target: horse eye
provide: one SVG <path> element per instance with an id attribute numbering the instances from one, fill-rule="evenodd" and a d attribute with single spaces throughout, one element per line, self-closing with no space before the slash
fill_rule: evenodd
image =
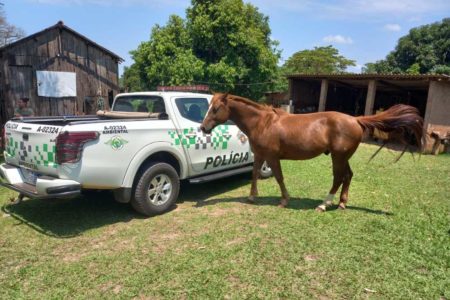
<path id="1" fill-rule="evenodd" d="M 216 114 L 218 110 L 218 108 L 217 107 L 213 107 L 212 110 L 213 113 Z"/>

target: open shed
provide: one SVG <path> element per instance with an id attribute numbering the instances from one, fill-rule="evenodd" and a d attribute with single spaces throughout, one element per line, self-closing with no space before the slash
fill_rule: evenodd
<path id="1" fill-rule="evenodd" d="M 424 152 L 432 152 L 436 147 L 436 143 L 440 142 L 440 138 L 450 135 L 450 77 L 445 75 L 402 75 L 352 74 L 319 75 L 301 74 L 288 75 L 289 85 L 289 97 L 293 102 L 295 113 L 304 113 L 331 110 L 343 112 L 352 115 L 370 115 L 400 103 L 407 104 L 417 107 L 424 120 Z"/>

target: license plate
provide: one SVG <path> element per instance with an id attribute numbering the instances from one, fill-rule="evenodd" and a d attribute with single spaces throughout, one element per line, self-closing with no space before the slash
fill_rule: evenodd
<path id="1" fill-rule="evenodd" d="M 32 185 L 36 185 L 36 183 L 38 175 L 36 172 L 26 169 L 23 169 L 22 167 L 21 171 L 24 182 Z"/>

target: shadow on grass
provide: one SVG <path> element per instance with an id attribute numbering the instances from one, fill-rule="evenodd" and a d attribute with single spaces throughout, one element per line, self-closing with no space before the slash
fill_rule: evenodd
<path id="1" fill-rule="evenodd" d="M 106 225 L 129 221 L 135 219 L 146 218 L 133 210 L 129 204 L 124 204 L 116 202 L 113 198 L 112 194 L 108 192 L 90 192 L 81 197 L 73 199 L 37 200 L 25 200 L 18 204 L 6 204 L 1 208 L 3 212 L 8 214 L 18 221 L 15 225 L 26 225 L 40 233 L 57 238 L 69 238 L 79 236 L 85 231 L 101 227 Z M 242 176 L 236 176 L 216 181 L 215 183 L 200 184 L 196 185 L 185 183 L 182 184 L 179 198 L 179 202 L 205 199 L 249 183 L 248 177 Z"/>
<path id="2" fill-rule="evenodd" d="M 201 200 L 196 203 L 195 207 L 202 207 L 211 205 L 215 205 L 219 203 L 232 203 L 230 202 L 242 203 L 250 205 L 261 206 L 268 205 L 272 206 L 276 206 L 280 203 L 280 199 L 275 197 L 259 197 L 256 199 L 256 203 L 249 203 L 246 197 L 237 197 L 235 198 L 222 198 L 209 200 L 207 201 Z M 285 209 L 304 210 L 314 210 L 318 205 L 322 204 L 323 200 L 314 199 L 306 198 L 291 198 L 288 205 Z M 380 210 L 375 210 L 367 208 L 352 206 L 347 206 L 347 210 L 355 210 L 373 214 L 382 215 L 393 215 L 392 213 Z M 334 205 L 326 210 L 328 211 L 338 210 L 338 205 Z"/>
<path id="3" fill-rule="evenodd" d="M 106 192 L 100 192 L 96 193 L 89 193 L 88 195 L 73 199 L 37 200 L 25 200 L 18 204 L 6 204 L 1 209 L 19 222 L 15 225 L 20 225 L 24 224 L 43 234 L 59 238 L 68 238 L 77 236 L 88 230 L 100 227 L 106 225 L 121 222 L 127 222 L 135 218 L 141 218 L 141 216 L 133 211 L 129 205 L 115 202 L 111 194 Z"/>
<path id="4" fill-rule="evenodd" d="M 16 225 L 26 225 L 40 233 L 57 238 L 67 238 L 76 237 L 86 231 L 108 225 L 146 217 L 135 212 L 129 204 L 117 203 L 113 198 L 112 194 L 107 192 L 92 192 L 84 196 L 75 199 L 63 200 L 27 200 L 15 205 L 7 204 L 2 207 L 2 211 L 10 215 L 18 221 Z M 194 207 L 201 207 L 221 203 L 232 202 L 247 203 L 246 197 L 226 198 L 219 198 L 205 201 L 212 197 L 240 187 L 249 183 L 249 176 L 242 175 L 227 178 L 204 184 L 195 184 L 182 183 L 178 202 L 195 202 Z M 312 210 L 322 203 L 322 199 L 292 198 L 287 208 L 299 210 Z M 256 205 L 268 205 L 277 206 L 280 198 L 274 197 L 258 197 Z M 348 206 L 347 210 L 357 210 L 369 213 L 383 215 L 393 215 L 388 212 L 353 206 Z M 328 210 L 334 210 L 338 206 L 334 206 Z"/>

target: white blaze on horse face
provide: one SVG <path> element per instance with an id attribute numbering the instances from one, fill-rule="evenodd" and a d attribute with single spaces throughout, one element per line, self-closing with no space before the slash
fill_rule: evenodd
<path id="1" fill-rule="evenodd" d="M 328 194 L 326 198 L 322 204 L 317 207 L 325 211 L 327 206 L 328 207 L 331 206 L 333 204 L 333 200 L 335 196 L 335 194 Z"/>
<path id="2" fill-rule="evenodd" d="M 209 107 L 205 115 L 204 119 L 205 121 L 208 117 L 213 105 L 213 101 L 211 101 L 209 105 Z M 208 131 L 212 129 L 211 123 L 213 122 L 209 122 L 208 124 L 204 124 L 205 129 Z"/>
<path id="3" fill-rule="evenodd" d="M 212 103 L 213 105 L 212 101 L 213 102 L 212 100 L 209 105 L 209 107 L 205 115 L 205 120 L 206 118 L 209 114 L 212 108 Z"/>
<path id="4" fill-rule="evenodd" d="M 213 102 L 211 99 L 211 102 L 209 104 L 208 110 L 205 115 L 205 118 L 203 120 L 203 126 L 205 127 L 206 131 L 208 131 L 212 130 L 215 125 L 215 122 L 213 120 L 208 122 L 208 124 L 205 124 L 205 120 L 207 120 L 212 109 L 214 100 Z"/>

